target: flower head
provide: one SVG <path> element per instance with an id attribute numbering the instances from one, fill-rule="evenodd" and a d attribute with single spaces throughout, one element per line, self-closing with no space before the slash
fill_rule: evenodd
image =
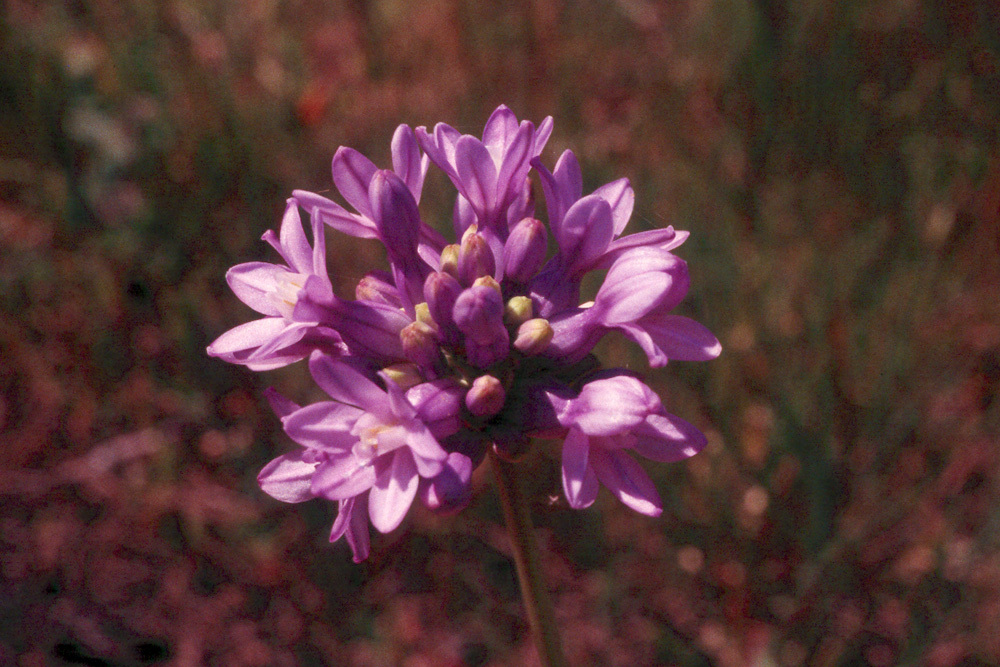
<path id="1" fill-rule="evenodd" d="M 333 182 L 346 205 L 297 189 L 289 201 L 279 236 L 265 234 L 286 264 L 251 263 L 234 267 L 228 278 L 237 296 L 265 317 L 228 332 L 210 346 L 209 353 L 260 371 L 307 358 L 312 377 L 330 399 L 301 407 L 273 393 L 268 396 L 297 450 L 274 459 L 259 475 L 263 490 L 281 501 L 296 502 L 319 497 L 339 503 L 330 539 L 345 538 L 358 561 L 370 550 L 369 523 L 382 533 L 396 529 L 417 497 L 432 511 L 457 511 L 472 495 L 473 473 L 489 453 L 516 460 L 537 436 L 561 441 L 562 485 L 570 507 L 583 508 L 594 502 L 601 484 L 635 511 L 654 516 L 663 508 L 652 482 L 634 456 L 669 462 L 689 457 L 704 447 L 705 437 L 690 424 L 666 412 L 658 396 L 636 376 L 621 369 L 601 369 L 591 351 L 606 332 L 619 331 L 642 347 L 654 368 L 673 360 L 707 360 L 720 354 L 719 342 L 703 325 L 671 313 L 688 292 L 688 265 L 673 253 L 688 235 L 670 228 L 624 235 L 636 198 L 627 179 L 618 179 L 584 195 L 579 164 L 571 151 L 564 152 L 550 172 L 539 158 L 553 128 L 550 117 L 537 126 L 500 106 L 489 119 L 480 139 L 440 123 L 432 130 L 399 126 L 392 140 L 392 169 L 381 169 L 352 148 L 339 148 L 332 161 Z M 335 295 L 325 267 L 324 225 L 351 236 L 378 239 L 385 246 L 388 266 L 364 275 L 351 300 Z M 456 236 L 450 243 L 422 218 L 419 207 L 424 179 L 430 162 L 442 170 L 457 189 L 453 217 Z M 589 271 L 607 271 L 592 302 L 580 304 L 580 283 Z M 545 196 L 547 225 L 534 211 L 532 171 Z M 309 213 L 314 237 L 311 247 L 302 229 L 299 210 Z"/>

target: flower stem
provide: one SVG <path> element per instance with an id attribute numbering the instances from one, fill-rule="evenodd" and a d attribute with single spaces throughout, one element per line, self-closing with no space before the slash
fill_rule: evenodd
<path id="1" fill-rule="evenodd" d="M 512 545 L 522 598 L 525 606 L 539 658 L 543 667 L 565 667 L 567 663 L 563 654 L 558 632 L 555 622 L 553 606 L 541 570 L 540 561 L 526 498 L 522 489 L 515 465 L 495 456 L 491 457 L 504 517 Z"/>

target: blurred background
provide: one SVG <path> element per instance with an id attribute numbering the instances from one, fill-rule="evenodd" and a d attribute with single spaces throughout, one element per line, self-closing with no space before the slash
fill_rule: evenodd
<path id="1" fill-rule="evenodd" d="M 320 501 L 284 506 L 261 493 L 254 478 L 264 463 L 292 446 L 261 397 L 266 385 L 304 402 L 317 398 L 302 365 L 261 375 L 204 356 L 210 340 L 253 315 L 225 286 L 224 271 L 236 262 L 275 258 L 258 237 L 277 223 L 291 189 L 330 190 L 329 161 L 338 145 L 351 145 L 385 166 L 394 126 L 446 122 L 475 135 L 500 102 L 529 120 L 556 117 L 545 161 L 572 147 L 582 162 L 586 191 L 620 176 L 630 177 L 638 197 L 630 232 L 671 224 L 692 234 L 678 253 L 690 262 L 693 290 L 678 312 L 707 323 L 725 345 L 718 361 L 674 364 L 648 374 L 669 409 L 707 432 L 710 448 L 684 464 L 649 466 L 667 507 L 657 521 L 634 514 L 605 494 L 589 511 L 571 511 L 560 500 L 555 475 L 535 479 L 536 520 L 569 658 L 576 665 L 780 666 L 919 665 L 950 667 L 1000 664 L 1000 299 L 1000 21 L 988 0 L 623 0 L 498 2 L 373 0 L 6 0 L 0 17 L 0 664 L 22 666 L 535 665 L 490 477 L 470 508 L 454 518 L 414 510 L 396 533 L 375 537 L 371 559 L 354 566 L 345 544 L 326 541 L 335 508 Z M 330 235 L 330 267 L 342 295 L 382 259 L 378 246 Z M 438 173 L 428 180 L 423 213 L 447 227 L 452 189 Z M 646 371 L 633 347 L 613 338 L 601 347 L 605 360 Z"/>

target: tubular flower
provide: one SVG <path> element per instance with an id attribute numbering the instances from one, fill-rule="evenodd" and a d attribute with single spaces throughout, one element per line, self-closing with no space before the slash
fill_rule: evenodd
<path id="1" fill-rule="evenodd" d="M 322 498 L 339 503 L 330 539 L 345 538 L 358 562 L 370 553 L 369 523 L 382 533 L 396 529 L 416 498 L 433 511 L 454 512 L 471 498 L 473 473 L 489 453 L 518 462 L 536 437 L 561 442 L 562 486 L 570 507 L 585 508 L 594 502 L 601 484 L 633 510 L 655 517 L 662 506 L 652 482 L 633 456 L 671 462 L 697 454 L 706 440 L 694 426 L 666 412 L 658 396 L 636 376 L 621 369 L 601 369 L 591 350 L 608 331 L 619 331 L 639 345 L 655 368 L 674 360 L 709 360 L 722 351 L 717 339 L 700 323 L 671 313 L 690 287 L 687 263 L 672 253 L 688 235 L 670 228 L 623 235 L 634 205 L 634 191 L 623 178 L 583 195 L 580 168 L 572 151 L 564 152 L 550 172 L 539 157 L 552 130 L 551 117 L 536 126 L 501 106 L 491 115 L 480 140 L 441 123 L 432 130 L 399 126 L 392 140 L 392 169 L 382 170 L 354 149 L 340 147 L 332 161 L 333 182 L 347 207 L 312 192 L 293 191 L 278 234 L 264 234 L 286 264 L 244 263 L 231 270 L 227 279 L 238 297 L 265 317 L 225 333 L 209 347 L 209 354 L 262 371 L 307 358 L 312 377 L 331 400 L 300 406 L 272 392 L 267 396 L 297 450 L 274 459 L 258 476 L 263 491 L 286 503 Z M 324 225 L 351 236 L 380 240 L 389 264 L 363 276 L 351 300 L 335 295 L 325 265 Z M 419 206 L 425 174 L 431 162 L 443 171 L 457 190 L 452 220 L 456 236 L 450 243 L 422 219 Z M 592 301 L 580 304 L 580 285 L 586 273 L 607 271 Z M 540 183 L 548 216 L 536 217 L 532 180 Z M 313 243 L 307 243 L 299 209 L 310 215 Z"/>

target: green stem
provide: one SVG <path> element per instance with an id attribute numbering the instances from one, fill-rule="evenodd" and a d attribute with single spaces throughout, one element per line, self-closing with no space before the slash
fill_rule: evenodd
<path id="1" fill-rule="evenodd" d="M 563 654 L 558 632 L 555 622 L 554 611 L 542 573 L 526 497 L 522 489 L 515 465 L 492 455 L 493 468 L 505 520 L 513 550 L 522 598 L 525 605 L 535 644 L 543 667 L 565 667 L 567 663 Z"/>

